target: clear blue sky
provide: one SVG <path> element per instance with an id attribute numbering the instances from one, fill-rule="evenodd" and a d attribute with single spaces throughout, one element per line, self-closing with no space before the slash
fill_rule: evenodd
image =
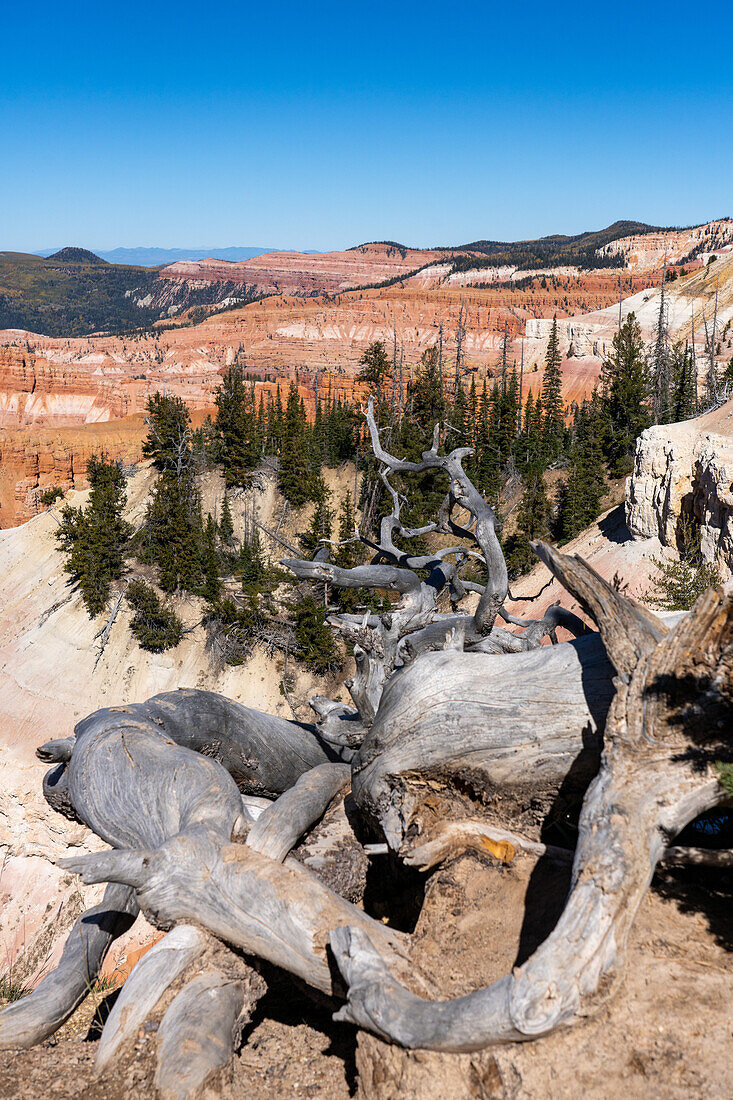
<path id="1" fill-rule="evenodd" d="M 89 247 L 255 245 L 330 250 L 373 239 L 393 239 L 413 245 L 455 244 L 479 238 L 512 239 L 601 227 L 620 217 L 662 224 L 690 224 L 733 212 L 733 4 L 711 0 L 702 7 L 656 0 L 596 3 L 474 2 L 307 2 L 167 3 L 42 2 L 4 5 L 0 75 L 0 249 L 33 249 L 74 243 Z"/>

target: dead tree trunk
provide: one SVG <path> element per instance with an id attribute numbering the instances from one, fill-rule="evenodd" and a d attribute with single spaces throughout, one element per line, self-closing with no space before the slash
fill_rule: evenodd
<path id="1" fill-rule="evenodd" d="M 616 592 L 581 559 L 566 558 L 541 543 L 538 550 L 548 566 L 596 620 L 616 672 L 616 692 L 607 718 L 601 769 L 586 794 L 580 821 L 571 892 L 563 915 L 550 936 L 525 964 L 488 988 L 454 1001 L 428 1002 L 414 994 L 394 979 L 362 930 L 338 929 L 330 937 L 335 956 L 349 985 L 349 1003 L 338 1015 L 404 1046 L 453 1051 L 474 1050 L 491 1043 L 537 1038 L 587 1012 L 602 985 L 619 976 L 631 923 L 669 839 L 701 812 L 725 800 L 724 790 L 710 766 L 711 759 L 730 750 L 727 732 L 733 701 L 733 598 L 710 590 L 671 633 L 657 618 Z"/>
<path id="2" fill-rule="evenodd" d="M 53 1033 L 83 997 L 79 973 L 95 975 L 111 938 L 141 909 L 168 937 L 135 968 L 100 1044 L 97 1067 L 104 1073 L 149 1011 L 165 1011 L 159 1034 L 157 1086 L 163 1096 L 189 1097 L 228 1066 L 244 1018 L 263 988 L 240 954 L 269 961 L 344 1006 L 338 1016 L 403 1047 L 465 1053 L 495 1043 L 536 1038 L 592 1009 L 599 991 L 618 975 L 634 913 L 670 840 L 694 816 L 725 798 L 710 762 L 730 758 L 729 727 L 733 702 L 733 598 L 709 591 L 673 630 L 602 580 L 585 563 L 538 544 L 538 554 L 599 627 L 599 635 L 559 606 L 534 623 L 506 612 L 507 576 L 493 512 L 461 469 L 465 449 L 440 456 L 440 430 L 418 464 L 383 451 L 370 403 L 367 423 L 394 508 L 382 523 L 373 563 L 344 571 L 322 560 L 287 562 L 299 578 L 392 591 L 398 598 L 388 613 L 338 617 L 334 623 L 356 646 L 357 674 L 350 688 L 356 710 L 320 697 L 313 701 L 317 725 L 283 721 L 198 690 L 167 693 L 142 704 L 108 708 L 80 722 L 73 734 L 42 746 L 38 756 L 54 764 L 43 787 L 52 806 L 86 824 L 111 850 L 61 861 L 88 882 L 111 882 L 102 906 L 81 918 L 55 971 L 26 999 L 0 1013 L 0 1048 L 29 1046 Z M 506 862 L 521 852 L 573 861 L 571 891 L 561 920 L 532 956 L 499 981 L 462 998 L 438 1000 L 444 990 L 415 963 L 412 940 L 361 908 L 369 856 L 423 870 L 472 845 Z M 416 534 L 400 524 L 400 498 L 389 482 L 390 472 L 416 473 L 444 469 L 449 490 L 439 518 L 421 532 L 451 534 L 462 542 L 422 555 L 407 555 L 393 540 Z M 540 826 L 554 799 L 571 789 L 583 801 L 577 850 L 552 849 L 540 838 Z M 460 570 L 473 554 L 488 572 L 485 586 L 463 582 Z M 575 642 L 542 646 L 561 626 L 576 634 Z M 455 609 L 448 615 L 438 611 L 438 596 L 447 589 Z M 474 590 L 480 597 L 473 613 L 458 606 Z M 455 508 L 469 513 L 464 527 L 452 518 Z M 516 635 L 497 625 L 497 618 L 524 631 Z M 97 930 L 89 941 L 79 937 L 89 922 Z"/>

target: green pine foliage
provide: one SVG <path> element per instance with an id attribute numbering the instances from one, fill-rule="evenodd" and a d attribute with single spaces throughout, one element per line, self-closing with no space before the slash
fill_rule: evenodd
<path id="1" fill-rule="evenodd" d="M 148 434 L 142 448 L 143 454 L 152 458 L 157 469 L 163 472 L 172 473 L 179 477 L 192 466 L 192 435 L 188 408 L 180 397 L 157 392 L 148 399 L 146 422 L 148 426 Z"/>
<path id="2" fill-rule="evenodd" d="M 219 565 L 217 552 L 216 525 L 209 512 L 203 533 L 203 571 L 204 575 L 202 593 L 203 597 L 212 605 L 216 605 L 220 599 L 222 588 L 219 572 Z"/>
<path id="3" fill-rule="evenodd" d="M 340 507 L 338 519 L 338 542 L 343 543 L 332 553 L 331 558 L 335 565 L 345 569 L 353 568 L 362 563 L 362 544 L 353 540 L 356 526 L 356 517 L 351 492 L 347 490 Z M 341 612 L 353 613 L 366 605 L 373 603 L 373 593 L 367 589 L 358 589 L 336 588 L 334 595 Z"/>
<path id="4" fill-rule="evenodd" d="M 235 363 L 226 372 L 215 396 L 217 411 L 214 426 L 216 458 L 221 464 L 227 488 L 249 486 L 253 471 L 258 465 L 261 458 L 263 440 L 259 438 L 257 413 L 255 409 L 253 385 L 246 385 L 242 365 Z"/>
<path id="5" fill-rule="evenodd" d="M 241 576 L 242 591 L 251 596 L 255 596 L 267 586 L 268 574 L 268 566 L 262 548 L 259 533 L 256 529 L 250 539 L 242 541 L 239 554 L 238 569 Z"/>
<path id="6" fill-rule="evenodd" d="M 715 766 L 720 782 L 729 797 L 733 800 L 733 764 L 729 763 L 719 762 Z"/>
<path id="7" fill-rule="evenodd" d="M 39 502 L 46 507 L 51 507 L 58 499 L 63 499 L 65 494 L 63 489 L 58 486 L 53 486 L 43 491 L 39 496 Z"/>
<path id="8" fill-rule="evenodd" d="M 506 541 L 505 554 L 510 577 L 514 578 L 529 571 L 537 560 L 529 542 L 539 539 L 546 540 L 551 536 L 551 507 L 545 486 L 541 467 L 528 473 L 524 480 L 524 489 L 517 515 L 517 532 Z"/>
<path id="9" fill-rule="evenodd" d="M 133 530 L 123 517 L 126 498 L 124 474 L 116 463 L 110 462 L 103 456 L 90 458 L 87 464 L 87 474 L 91 488 L 89 502 L 85 510 L 67 505 L 62 510 L 57 539 L 66 556 L 65 571 L 69 573 L 79 590 L 90 618 L 100 614 L 109 599 L 111 584 L 122 576 L 125 566 L 125 553 Z"/>
<path id="10" fill-rule="evenodd" d="M 386 352 L 385 346 L 382 341 L 375 341 L 369 345 L 360 359 L 361 369 L 357 377 L 359 381 L 367 383 L 374 387 L 379 396 L 390 371 L 390 362 Z"/>
<path id="11" fill-rule="evenodd" d="M 200 592 L 204 578 L 204 544 L 200 494 L 194 478 L 188 472 L 179 478 L 172 472 L 165 471 L 159 476 L 148 504 L 142 539 L 141 555 L 143 560 L 157 565 L 159 583 L 164 592 L 172 593 L 180 589 L 193 593 Z"/>
<path id="12" fill-rule="evenodd" d="M 127 586 L 126 599 L 134 613 L 130 626 L 131 632 L 142 649 L 152 652 L 162 652 L 179 644 L 183 634 L 183 624 L 173 610 L 161 600 L 154 588 L 141 579 L 135 579 Z"/>
<path id="13" fill-rule="evenodd" d="M 314 491 L 314 498 L 315 504 L 311 521 L 308 530 L 298 538 L 301 551 L 310 558 L 323 546 L 322 540 L 330 539 L 332 534 L 333 520 L 333 512 L 329 503 L 331 494 L 320 476 Z"/>
<path id="14" fill-rule="evenodd" d="M 648 408 L 649 392 L 641 330 L 635 316 L 632 312 L 614 338 L 612 353 L 602 365 L 601 376 L 601 406 L 604 418 L 602 445 L 611 476 L 619 477 L 629 473 L 632 468 L 637 438 L 650 423 Z"/>
<path id="15" fill-rule="evenodd" d="M 541 397 L 542 405 L 542 444 L 545 460 L 548 464 L 554 462 L 563 454 L 565 443 L 565 413 L 562 392 L 562 374 L 561 370 L 562 358 L 560 351 L 556 315 L 553 322 L 547 348 Z"/>
<path id="16" fill-rule="evenodd" d="M 234 543 L 234 526 L 228 494 L 225 491 L 222 503 L 221 514 L 219 519 L 218 530 L 219 537 L 224 548 L 229 549 Z"/>
<path id="17" fill-rule="evenodd" d="M 295 605 L 294 610 L 295 623 L 294 628 L 295 637 L 299 650 L 299 656 L 306 668 L 314 672 L 323 674 L 336 669 L 341 662 L 331 629 L 325 624 L 326 610 L 318 606 L 313 596 L 306 596 Z"/>
<path id="18" fill-rule="evenodd" d="M 298 508 L 310 500 L 314 500 L 319 493 L 321 466 L 320 456 L 315 452 L 303 402 L 299 395 L 296 383 L 291 383 L 284 415 L 279 450 L 279 463 L 278 486 L 282 494 L 294 508 Z"/>
<path id="19" fill-rule="evenodd" d="M 575 537 L 592 524 L 599 515 L 601 502 L 607 487 L 604 471 L 604 464 L 598 429 L 599 412 L 596 401 L 587 401 L 577 410 L 569 458 L 567 477 L 560 490 L 558 514 L 556 524 L 557 535 L 562 543 Z"/>
<path id="20" fill-rule="evenodd" d="M 677 537 L 679 556 L 677 561 L 665 562 L 656 558 L 651 559 L 658 570 L 655 580 L 655 592 L 650 600 L 660 609 L 670 611 L 689 610 L 705 591 L 722 583 L 720 574 L 716 567 L 703 561 L 701 550 L 701 527 L 696 518 L 683 513 L 678 523 Z"/>
<path id="21" fill-rule="evenodd" d="M 674 423 L 689 419 L 697 414 L 699 405 L 698 399 L 696 370 L 692 351 L 688 345 L 676 344 L 671 353 L 670 362 L 670 368 L 672 383 L 670 406 L 670 422 Z"/>

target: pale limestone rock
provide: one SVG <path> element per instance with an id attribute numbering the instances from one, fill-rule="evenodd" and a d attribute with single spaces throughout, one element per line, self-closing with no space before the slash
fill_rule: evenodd
<path id="1" fill-rule="evenodd" d="M 701 546 L 704 561 L 717 566 L 724 580 L 733 577 L 733 401 L 696 419 L 672 425 L 656 426 L 643 432 L 637 444 L 633 474 L 626 482 L 626 521 L 634 539 L 657 537 L 664 546 L 675 548 L 678 523 L 682 511 L 693 514 L 701 521 Z"/>

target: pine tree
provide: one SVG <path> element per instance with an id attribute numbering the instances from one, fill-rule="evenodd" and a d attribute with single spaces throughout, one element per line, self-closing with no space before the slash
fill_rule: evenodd
<path id="1" fill-rule="evenodd" d="M 356 522 L 351 493 L 348 489 L 342 502 L 339 512 L 338 529 L 338 542 L 345 544 L 337 547 L 332 557 L 335 565 L 347 569 L 357 566 L 361 560 L 360 542 L 354 541 L 346 541 L 354 538 Z M 335 595 L 342 612 L 355 612 L 361 604 L 365 602 L 366 591 L 361 589 L 336 588 Z"/>
<path id="2" fill-rule="evenodd" d="M 669 353 L 669 334 L 665 293 L 666 273 L 666 260 L 662 275 L 659 308 L 655 338 L 651 353 L 652 417 L 655 423 L 662 424 L 672 422 L 671 409 L 672 371 Z"/>
<path id="3" fill-rule="evenodd" d="M 239 557 L 239 570 L 241 574 L 243 592 L 252 596 L 256 595 L 266 582 L 267 574 L 267 564 L 262 550 L 259 532 L 255 529 L 250 538 L 242 541 Z"/>
<path id="4" fill-rule="evenodd" d="M 704 562 L 701 549 L 701 530 L 699 522 L 683 513 L 678 524 L 677 539 L 679 550 L 679 559 L 672 562 L 651 558 L 658 571 L 655 581 L 656 590 L 651 602 L 660 608 L 668 611 L 689 610 L 705 591 L 722 583 L 720 573 L 714 565 Z"/>
<path id="5" fill-rule="evenodd" d="M 546 461 L 551 464 L 563 454 L 565 437 L 564 408 L 562 394 L 562 374 L 561 369 L 562 359 L 559 348 L 559 340 L 557 328 L 557 316 L 554 316 L 545 359 L 545 368 L 541 395 L 543 412 L 542 433 L 542 444 Z"/>
<path id="6" fill-rule="evenodd" d="M 203 579 L 203 537 L 200 496 L 193 477 L 185 476 L 179 479 L 173 473 L 163 473 L 158 479 L 148 504 L 143 535 L 143 558 L 158 565 L 160 587 L 167 592 L 174 592 L 180 588 L 193 593 L 199 592 Z"/>
<path id="7" fill-rule="evenodd" d="M 225 490 L 223 499 L 220 518 L 218 528 L 219 536 L 222 544 L 226 549 L 232 546 L 234 539 L 234 528 L 232 515 L 228 495 Z"/>
<path id="8" fill-rule="evenodd" d="M 251 482 L 252 472 L 259 463 L 260 457 L 256 428 L 256 420 L 252 392 L 246 385 L 242 367 L 234 363 L 226 372 L 215 396 L 217 413 L 214 425 L 219 441 L 219 460 L 222 465 L 226 488 L 245 487 Z"/>
<path id="9" fill-rule="evenodd" d="M 612 477 L 619 477 L 630 472 L 638 436 L 649 425 L 650 419 L 647 407 L 648 391 L 640 326 L 632 312 L 613 339 L 613 351 L 601 367 L 601 406 L 605 422 L 602 444 Z"/>
<path id="10" fill-rule="evenodd" d="M 121 517 L 127 501 L 124 475 L 119 465 L 102 457 L 91 456 L 87 464 L 87 474 L 91 489 L 87 509 L 74 508 L 68 505 L 62 509 L 60 527 L 56 536 L 59 543 L 66 553 L 65 569 L 76 582 L 89 615 L 94 616 L 102 612 L 109 597 L 111 584 L 123 575 L 125 560 L 125 554 L 133 528 Z"/>
<path id="11" fill-rule="evenodd" d="M 390 363 L 384 343 L 380 341 L 375 341 L 369 345 L 360 359 L 361 369 L 357 376 L 357 380 L 368 384 L 374 387 L 377 395 L 378 402 L 381 401 L 382 389 L 389 373 Z"/>
<path id="12" fill-rule="evenodd" d="M 162 652 L 179 644 L 183 634 L 183 624 L 175 612 L 162 601 L 154 589 L 141 579 L 134 579 L 128 586 L 125 597 L 134 612 L 129 629 L 142 649 L 152 652 Z"/>
<path id="13" fill-rule="evenodd" d="M 318 484 L 314 491 L 314 497 L 315 505 L 310 525 L 306 533 L 300 536 L 298 540 L 302 551 L 312 557 L 323 545 L 321 539 L 330 539 L 332 531 L 333 513 L 329 505 L 330 492 L 320 477 Z"/>
<path id="14" fill-rule="evenodd" d="M 698 406 L 697 389 L 697 382 L 693 357 L 688 345 L 676 344 L 672 351 L 670 359 L 670 371 L 672 382 L 669 422 L 673 423 L 689 419 L 697 413 Z"/>
<path id="15" fill-rule="evenodd" d="M 539 539 L 546 539 L 550 536 L 551 516 L 551 508 L 545 487 L 541 467 L 528 472 L 524 480 L 525 486 L 517 514 L 517 532 L 506 541 L 505 554 L 508 568 L 511 576 L 515 577 L 527 572 L 533 567 L 537 560 L 529 542 Z"/>
<path id="16" fill-rule="evenodd" d="M 294 633 L 300 652 L 301 658 L 306 667 L 315 672 L 324 673 L 336 668 L 340 662 L 331 629 L 325 624 L 326 610 L 318 607 L 312 596 L 307 596 L 296 605 Z"/>
<path id="17" fill-rule="evenodd" d="M 566 481 L 560 491 L 557 530 L 559 539 L 566 541 L 574 537 L 596 520 L 600 510 L 600 503 L 606 489 L 603 458 L 597 424 L 597 418 L 593 404 L 585 401 L 576 414 L 574 437 L 570 453 L 570 463 Z"/>
<path id="18" fill-rule="evenodd" d="M 203 560 L 204 580 L 202 594 L 212 605 L 216 605 L 221 595 L 221 585 L 216 548 L 216 526 L 212 517 L 209 512 L 204 530 L 203 545 Z"/>
<path id="19" fill-rule="evenodd" d="M 278 488 L 293 507 L 298 508 L 308 501 L 313 499 L 318 490 L 318 483 L 321 471 L 320 461 L 312 452 L 305 410 L 295 383 L 291 383 L 284 417 L 279 456 Z"/>
<path id="20" fill-rule="evenodd" d="M 193 440 L 188 409 L 181 397 L 157 392 L 148 399 L 146 422 L 148 426 L 148 435 L 142 446 L 143 455 L 153 458 L 155 466 L 162 472 L 171 472 L 180 478 L 192 463 L 192 444 Z"/>

